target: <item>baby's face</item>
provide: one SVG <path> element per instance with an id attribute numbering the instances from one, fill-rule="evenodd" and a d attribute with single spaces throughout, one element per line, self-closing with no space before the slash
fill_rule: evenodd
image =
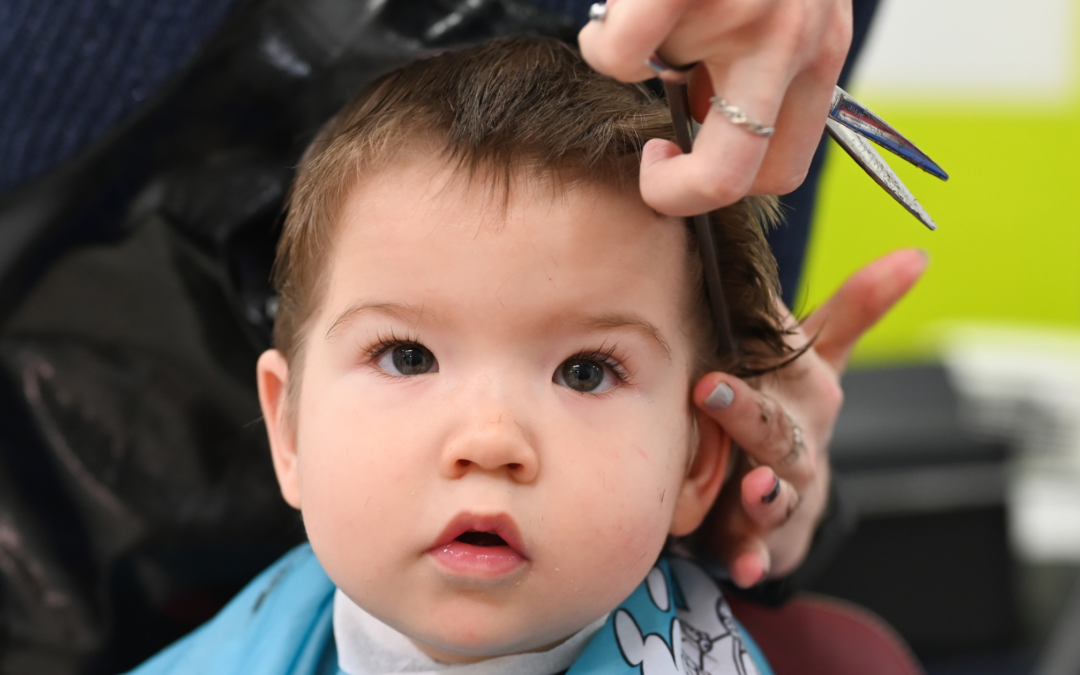
<path id="1" fill-rule="evenodd" d="M 520 180 L 505 211 L 485 186 L 448 182 L 450 173 L 440 162 L 417 159 L 381 173 L 348 195 L 335 238 L 322 306 L 309 326 L 298 401 L 291 423 L 283 411 L 288 366 L 278 352 L 267 352 L 260 362 L 260 386 L 283 493 L 301 511 L 313 549 L 336 586 L 369 612 L 405 634 L 436 659 L 450 662 L 534 650 L 559 642 L 618 605 L 645 578 L 671 531 L 681 535 L 698 526 L 721 478 L 689 469 L 698 440 L 688 395 L 691 349 L 685 330 L 685 234 L 680 220 L 658 216 L 635 197 L 593 186 L 555 193 L 550 186 Z M 724 462 L 726 445 L 713 427 L 701 429 L 701 442 L 716 446 L 714 465 Z"/>

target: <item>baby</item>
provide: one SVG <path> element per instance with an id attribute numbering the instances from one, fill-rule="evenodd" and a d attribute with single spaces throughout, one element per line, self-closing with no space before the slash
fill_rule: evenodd
<path id="1" fill-rule="evenodd" d="M 261 356 L 256 377 L 283 498 L 302 512 L 309 540 L 259 577 L 209 624 L 137 669 L 137 673 L 507 673 L 535 675 L 598 673 L 768 673 L 764 659 L 738 627 L 712 579 L 680 552 L 680 541 L 701 525 L 728 474 L 731 444 L 720 428 L 691 405 L 689 390 L 700 374 L 716 369 L 743 374 L 771 368 L 789 356 L 774 302 L 776 271 L 762 232 L 775 207 L 767 200 L 748 200 L 712 215 L 731 318 L 741 353 L 717 354 L 696 243 L 681 219 L 658 215 L 642 202 L 637 186 L 639 151 L 649 138 L 672 136 L 668 108 L 645 90 L 597 76 L 566 46 L 547 39 L 519 38 L 444 54 L 384 77 L 327 124 L 305 155 L 291 195 L 275 272 L 280 298 L 272 349 Z"/>

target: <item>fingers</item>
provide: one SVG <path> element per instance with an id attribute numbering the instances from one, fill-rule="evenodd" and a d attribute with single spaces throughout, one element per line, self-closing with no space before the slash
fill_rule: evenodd
<path id="1" fill-rule="evenodd" d="M 647 58 L 657 50 L 676 24 L 690 0 L 620 0 L 607 3 L 608 11 L 603 21 L 591 21 L 579 32 L 579 43 L 583 58 L 597 71 L 620 80 L 631 82 L 650 78 L 656 75 L 646 64 Z"/>
<path id="2" fill-rule="evenodd" d="M 903 249 L 889 254 L 867 265 L 850 277 L 826 303 L 803 322 L 803 329 L 808 336 L 818 335 L 813 349 L 838 372 L 842 371 L 853 347 L 862 334 L 879 321 L 884 314 L 910 290 L 926 269 L 929 259 L 925 252 L 917 249 Z"/>
<path id="3" fill-rule="evenodd" d="M 641 192 L 645 202 L 658 211 L 671 215 L 683 216 L 706 212 L 738 201 L 749 192 L 770 145 L 769 137 L 753 133 L 733 123 L 715 106 L 709 105 L 691 154 L 659 157 L 643 156 L 640 177 Z M 735 106 L 751 120 L 769 126 L 775 123 L 790 77 L 785 54 L 772 51 L 762 51 L 723 65 L 706 64 L 711 86 L 715 94 Z M 695 103 L 700 106 L 700 98 L 695 95 Z M 814 143 L 820 134 L 819 128 Z"/>
<path id="4" fill-rule="evenodd" d="M 851 39 L 851 4 L 842 0 L 714 0 L 710 2 L 679 0 L 611 0 L 604 21 L 591 21 L 578 36 L 584 58 L 599 71 L 625 81 L 638 81 L 654 75 L 644 62 L 654 51 L 673 64 L 701 62 L 709 77 L 709 88 L 753 122 L 777 128 L 772 140 L 738 125 L 711 105 L 702 106 L 700 95 L 692 103 L 696 114 L 705 116 L 692 153 L 682 156 L 670 142 L 654 141 L 643 153 L 640 177 L 643 199 L 656 210 L 677 217 L 705 212 L 734 203 L 747 194 L 785 194 L 801 184 L 821 136 L 832 93 Z"/>
<path id="5" fill-rule="evenodd" d="M 744 450 L 752 464 L 769 466 L 798 491 L 814 477 L 816 468 L 799 429 L 792 419 L 774 399 L 753 389 L 745 382 L 728 374 L 712 373 L 702 378 L 694 390 L 694 401 L 730 435 L 734 443 Z"/>
<path id="6" fill-rule="evenodd" d="M 776 132 L 769 142 L 767 151 L 748 193 L 776 195 L 788 194 L 802 184 L 809 169 L 812 158 L 820 141 L 830 107 L 835 83 L 839 73 L 839 65 L 829 78 L 822 78 L 818 72 L 803 72 L 792 80 L 785 95 L 775 123 Z"/>
<path id="7" fill-rule="evenodd" d="M 730 576 L 733 582 L 741 588 L 748 588 L 764 580 L 769 573 L 770 567 L 770 557 L 768 548 L 763 540 L 759 537 L 751 536 L 740 541 L 738 546 L 730 552 L 726 559 Z"/>
<path id="8" fill-rule="evenodd" d="M 745 475 L 732 493 L 737 492 L 742 508 L 737 511 L 725 509 L 726 517 L 714 521 L 711 552 L 725 562 L 735 583 L 744 588 L 759 583 L 771 576 L 782 576 L 791 572 L 803 558 L 812 538 L 818 515 L 806 507 L 791 485 L 781 480 L 767 467 L 759 467 Z M 729 492 L 724 500 L 729 502 L 735 496 Z"/>
<path id="9" fill-rule="evenodd" d="M 836 2 L 822 6 L 820 13 L 808 15 L 806 21 L 816 21 L 820 26 L 808 32 L 817 38 L 807 51 L 813 56 L 801 71 L 792 78 L 785 94 L 775 125 L 777 129 L 750 193 L 755 194 L 786 194 L 802 183 L 822 134 L 834 91 L 850 47 L 852 32 L 851 2 Z"/>
<path id="10" fill-rule="evenodd" d="M 742 479 L 741 494 L 743 508 L 748 517 L 759 530 L 768 531 L 781 527 L 789 521 L 800 505 L 800 496 L 791 484 L 784 481 L 769 467 L 761 466 L 746 474 Z"/>
<path id="11" fill-rule="evenodd" d="M 851 36 L 850 2 L 779 2 L 758 4 L 757 9 L 767 9 L 754 20 L 707 45 L 688 22 L 680 25 L 664 47 L 669 55 L 696 54 L 708 76 L 708 88 L 753 121 L 776 129 L 772 137 L 756 134 L 732 122 L 720 110 L 702 104 L 708 97 L 698 93 L 703 88 L 700 76 L 692 79 L 692 108 L 703 124 L 690 155 L 667 154 L 651 156 L 641 164 L 641 190 L 646 203 L 660 212 L 681 216 L 707 211 L 730 204 L 748 194 L 786 194 L 802 183 L 824 129 L 825 121 Z M 678 62 L 686 57 L 671 56 Z"/>

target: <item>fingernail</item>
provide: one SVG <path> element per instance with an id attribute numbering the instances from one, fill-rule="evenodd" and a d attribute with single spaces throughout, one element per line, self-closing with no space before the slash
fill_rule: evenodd
<path id="1" fill-rule="evenodd" d="M 722 409 L 731 405 L 734 399 L 734 390 L 727 384 L 721 381 L 704 401 L 704 405 L 711 409 Z"/>
<path id="2" fill-rule="evenodd" d="M 779 477 L 774 474 L 774 484 L 768 493 L 762 496 L 762 502 L 766 504 L 770 504 L 774 502 L 780 494 L 781 488 L 781 483 Z"/>

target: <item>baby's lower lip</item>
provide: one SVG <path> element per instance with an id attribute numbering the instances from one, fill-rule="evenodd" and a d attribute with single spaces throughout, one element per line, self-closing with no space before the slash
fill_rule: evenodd
<path id="1" fill-rule="evenodd" d="M 431 549 L 427 552 L 439 565 L 452 574 L 479 578 L 496 579 L 514 572 L 526 562 L 525 558 L 509 546 L 479 546 L 455 540 Z"/>

